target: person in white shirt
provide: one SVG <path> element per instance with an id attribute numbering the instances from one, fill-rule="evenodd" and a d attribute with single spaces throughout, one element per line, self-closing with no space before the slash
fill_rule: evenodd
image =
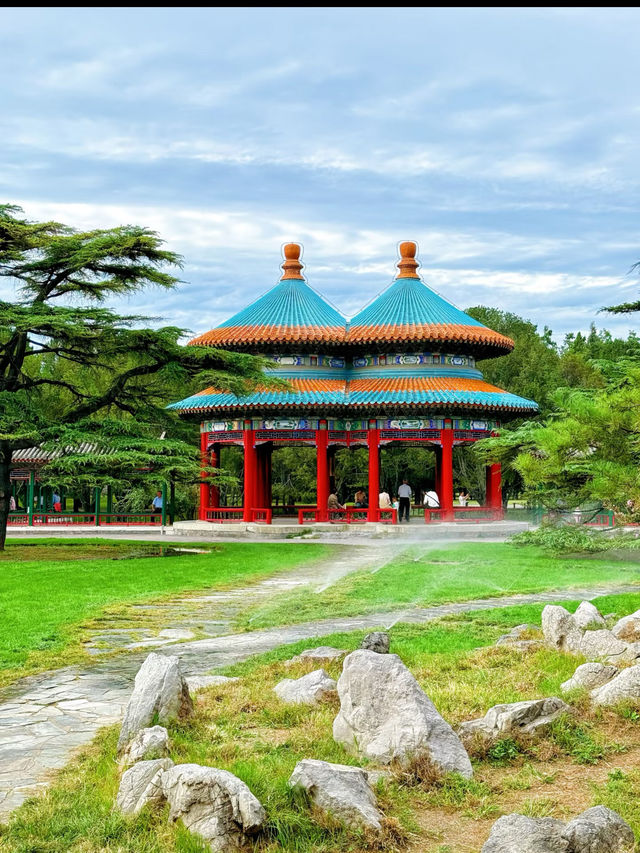
<path id="1" fill-rule="evenodd" d="M 430 490 L 424 493 L 423 503 L 425 507 L 432 508 L 440 508 L 438 493 L 434 490 Z"/>
<path id="2" fill-rule="evenodd" d="M 406 517 L 406 522 L 409 523 L 410 513 L 410 507 L 412 491 L 405 477 L 402 484 L 398 489 L 399 507 L 399 522 L 402 522 L 404 514 Z"/>
<path id="3" fill-rule="evenodd" d="M 381 491 L 379 495 L 379 505 L 380 509 L 390 509 L 392 506 L 390 495 L 385 491 Z"/>
<path id="4" fill-rule="evenodd" d="M 470 495 L 463 489 L 459 493 L 458 499 L 460 507 L 466 507 L 468 503 Z"/>

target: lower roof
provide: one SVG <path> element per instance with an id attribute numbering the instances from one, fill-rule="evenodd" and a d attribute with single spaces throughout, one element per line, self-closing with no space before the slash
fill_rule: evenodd
<path id="1" fill-rule="evenodd" d="M 186 413 L 230 412 L 236 410 L 261 409 L 301 409 L 330 408 L 357 410 L 382 408 L 388 406 L 395 408 L 468 408 L 492 411 L 535 414 L 539 409 L 535 402 L 507 392 L 480 379 L 451 376 L 415 376 L 411 377 L 379 377 L 346 379 L 325 379 L 289 378 L 290 389 L 270 388 L 266 385 L 259 386 L 250 394 L 239 397 L 229 392 L 210 388 L 167 407 Z"/>

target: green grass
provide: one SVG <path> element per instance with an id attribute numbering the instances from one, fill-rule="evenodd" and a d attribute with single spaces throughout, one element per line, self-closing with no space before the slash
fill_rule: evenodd
<path id="1" fill-rule="evenodd" d="M 298 760 L 311 757 L 338 763 L 367 765 L 333 741 L 331 729 L 338 705 L 331 699 L 314 708 L 284 705 L 271 688 L 284 677 L 298 677 L 315 668 L 311 661 L 286 666 L 284 660 L 310 643 L 293 644 L 237 665 L 232 671 L 244 678 L 197 694 L 195 715 L 188 723 L 170 727 L 171 757 L 176 763 L 192 762 L 229 770 L 243 780 L 264 805 L 268 819 L 266 832 L 255 842 L 254 853 L 359 853 L 366 850 L 400 850 L 410 841 L 412 850 L 461 852 L 480 849 L 494 820 L 508 811 L 567 818 L 598 802 L 610 806 L 631 822 L 636 832 L 640 827 L 640 775 L 615 763 L 626 759 L 635 763 L 637 747 L 637 724 L 612 712 L 592 712 L 585 703 L 576 705 L 574 717 L 563 720 L 541 743 L 506 743 L 488 755 L 474 755 L 474 779 L 420 775 L 418 763 L 407 772 L 396 768 L 390 782 L 381 782 L 376 792 L 385 817 L 385 837 L 376 842 L 359 832 L 346 829 L 315 810 L 286 784 Z M 14 853 L 202 853 L 206 849 L 179 825 L 168 824 L 166 807 L 147 807 L 135 818 L 125 819 L 112 808 L 120 779 L 115 759 L 117 727 L 104 730 L 93 744 L 60 773 L 48 793 L 26 802 L 0 831 L 0 852 Z M 508 619 L 502 625 L 463 621 L 458 624 L 439 622 L 422 627 L 397 624 L 392 631 L 392 651 L 399 653 L 445 718 L 454 725 L 485 712 L 494 703 L 550 695 L 576 666 L 576 658 L 545 649 L 525 654 L 503 647 L 490 647 Z M 353 649 L 359 645 L 363 632 L 329 635 L 313 642 Z M 336 678 L 342 666 L 336 661 L 326 664 L 327 671 Z M 565 781 L 576 776 L 585 780 L 580 791 Z"/>
<path id="2" fill-rule="evenodd" d="M 323 591 L 311 593 L 307 588 L 280 595 L 244 615 L 243 624 L 251 629 L 295 623 L 334 616 L 358 615 L 381 610 L 433 605 L 441 603 L 554 589 L 564 589 L 582 585 L 640 583 L 640 560 L 620 561 L 603 556 L 579 558 L 553 557 L 534 546 L 518 547 L 503 543 L 468 543 L 439 548 L 411 548 L 401 553 L 387 565 L 375 572 L 359 572 L 342 579 Z"/>
<path id="3" fill-rule="evenodd" d="M 58 666 L 71 662 L 83 653 L 78 643 L 78 625 L 95 617 L 108 605 L 154 599 L 181 592 L 242 584 L 325 557 L 332 553 L 332 546 L 319 545 L 223 544 L 210 547 L 207 554 L 189 554 L 171 557 L 134 557 L 130 559 L 113 559 L 126 550 L 126 543 L 82 542 L 75 546 L 63 540 L 59 545 L 49 543 L 43 554 L 42 543 L 38 543 L 34 552 L 28 552 L 29 544 L 11 545 L 5 553 L 17 558 L 4 560 L 0 573 L 0 674 L 4 680 L 45 667 Z M 111 558 L 90 556 L 92 548 L 104 553 L 105 548 L 114 550 Z M 40 555 L 41 559 L 25 559 L 25 552 Z M 75 547 L 72 559 L 66 553 L 70 547 Z M 135 547 L 139 550 L 147 547 L 138 542 Z"/>

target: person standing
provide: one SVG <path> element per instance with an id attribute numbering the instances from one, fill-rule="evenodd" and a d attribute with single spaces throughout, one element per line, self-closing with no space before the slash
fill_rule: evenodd
<path id="1" fill-rule="evenodd" d="M 403 519 L 403 515 L 406 515 L 406 522 L 409 523 L 410 517 L 410 510 L 412 490 L 405 477 L 402 484 L 398 489 L 399 507 L 399 522 L 401 523 Z"/>
<path id="2" fill-rule="evenodd" d="M 462 507 L 466 507 L 468 504 L 470 496 L 465 489 L 461 489 L 458 497 L 459 505 Z"/>
<path id="3" fill-rule="evenodd" d="M 152 502 L 152 514 L 162 514 L 163 504 L 162 492 L 163 491 L 159 490 L 154 498 Z"/>
<path id="4" fill-rule="evenodd" d="M 52 500 L 53 510 L 56 512 L 61 512 L 62 508 L 61 499 L 60 495 L 54 490 L 52 496 Z"/>

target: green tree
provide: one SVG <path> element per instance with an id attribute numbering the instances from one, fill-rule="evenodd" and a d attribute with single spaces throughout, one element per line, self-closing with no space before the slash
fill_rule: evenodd
<path id="1" fill-rule="evenodd" d="M 64 452 L 48 469 L 50 478 L 68 476 L 80 484 L 101 477 L 114 484 L 129 485 L 135 479 L 197 481 L 199 465 L 198 448 L 192 438 L 193 427 L 179 423 L 174 414 L 165 410 L 167 382 L 200 389 L 209 385 L 243 394 L 262 378 L 262 361 L 251 356 L 180 345 L 185 330 L 174 327 L 150 328 L 140 325 L 150 319 L 133 315 L 121 316 L 104 305 L 108 298 L 137 293 L 146 287 L 173 288 L 178 280 L 166 269 L 180 267 L 181 257 L 165 249 L 156 232 L 130 225 L 105 230 L 79 231 L 55 222 L 29 222 L 16 206 L 4 205 L 0 207 L 0 275 L 20 287 L 15 301 L 0 301 L 0 549 L 4 547 L 10 495 L 10 467 L 14 451 L 36 445 Z"/>
<path id="2" fill-rule="evenodd" d="M 555 411 L 539 423 L 529 422 L 499 436 L 479 443 L 477 449 L 484 458 L 507 463 L 522 476 L 527 495 L 550 509 L 571 508 L 588 505 L 605 507 L 618 513 L 628 513 L 628 501 L 640 509 L 640 363 L 632 361 L 600 363 L 605 387 L 598 390 L 560 388 L 553 396 Z"/>

